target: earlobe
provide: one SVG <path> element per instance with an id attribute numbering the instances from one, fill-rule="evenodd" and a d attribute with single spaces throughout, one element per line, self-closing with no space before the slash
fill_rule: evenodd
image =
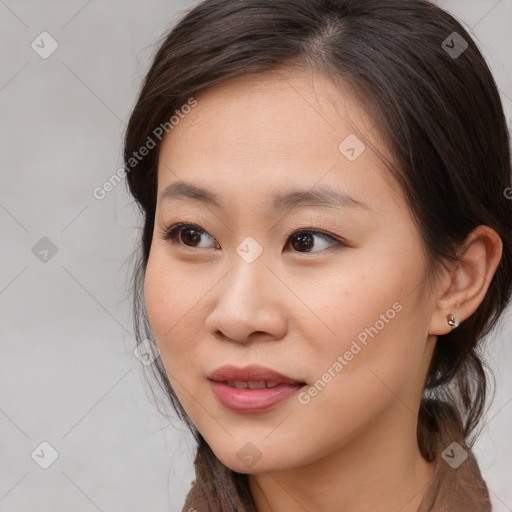
<path id="1" fill-rule="evenodd" d="M 447 322 L 450 327 L 455 328 L 459 326 L 460 325 L 459 321 L 458 323 L 452 313 L 447 316 Z"/>
<path id="2" fill-rule="evenodd" d="M 444 318 L 440 312 L 435 312 L 432 318 L 431 323 L 429 329 L 429 334 L 434 335 L 444 335 L 460 326 L 463 322 L 457 319 L 456 313 L 448 313 Z"/>
<path id="3" fill-rule="evenodd" d="M 471 231 L 462 245 L 459 252 L 459 259 L 454 269 L 446 275 L 438 289 L 435 307 L 429 328 L 429 334 L 438 335 L 446 334 L 472 315 L 483 301 L 501 258 L 503 245 L 501 238 L 493 229 L 487 226 L 481 225 Z"/>

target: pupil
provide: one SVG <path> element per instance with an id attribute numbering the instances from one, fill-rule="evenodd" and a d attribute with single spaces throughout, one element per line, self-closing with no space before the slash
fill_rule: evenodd
<path id="1" fill-rule="evenodd" d="M 190 238 L 192 239 L 192 243 L 189 245 L 194 245 L 194 242 L 198 242 L 200 238 L 200 234 L 195 230 L 190 228 L 185 230 L 182 233 L 182 240 L 186 243 L 187 243 L 187 239 L 186 241 L 187 236 L 186 234 L 194 233 Z"/>
<path id="2" fill-rule="evenodd" d="M 313 247 L 313 237 L 311 234 L 305 233 L 306 234 L 302 234 L 296 235 L 295 240 L 299 243 L 291 243 L 296 250 L 298 245 L 301 250 L 310 249 Z"/>

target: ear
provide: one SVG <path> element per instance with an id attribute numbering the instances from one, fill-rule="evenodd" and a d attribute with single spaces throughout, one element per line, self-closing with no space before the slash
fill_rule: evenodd
<path id="1" fill-rule="evenodd" d="M 497 232 L 488 226 L 480 225 L 470 232 L 461 246 L 459 252 L 459 261 L 455 264 L 455 268 L 445 274 L 438 282 L 436 303 L 429 328 L 429 334 L 436 335 L 448 334 L 453 328 L 448 323 L 447 318 L 451 313 L 458 324 L 472 315 L 476 310 L 483 300 L 500 261 L 503 247 L 502 241 Z"/>

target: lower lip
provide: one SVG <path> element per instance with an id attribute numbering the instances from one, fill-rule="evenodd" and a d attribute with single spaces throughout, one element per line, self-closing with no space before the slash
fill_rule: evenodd
<path id="1" fill-rule="evenodd" d="M 252 389 L 238 389 L 221 382 L 210 381 L 214 393 L 220 402 L 226 407 L 234 412 L 245 413 L 254 413 L 264 411 L 297 393 L 304 385 L 298 384 L 294 385 L 290 384 L 281 384 L 272 388 Z"/>

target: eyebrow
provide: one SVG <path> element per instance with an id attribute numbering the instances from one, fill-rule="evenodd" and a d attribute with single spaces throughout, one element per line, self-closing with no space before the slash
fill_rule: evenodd
<path id="1" fill-rule="evenodd" d="M 294 190 L 275 196 L 272 203 L 273 210 L 281 210 L 301 206 L 338 207 L 346 207 L 359 208 L 372 211 L 370 207 L 363 201 L 355 198 L 351 196 L 346 192 L 327 185 L 316 185 L 314 189 L 306 190 Z M 184 199 L 186 198 L 195 200 L 222 208 L 222 204 L 218 195 L 202 188 L 186 182 L 180 181 L 168 185 L 163 191 L 160 197 L 161 202 L 168 201 L 174 199 Z"/>

